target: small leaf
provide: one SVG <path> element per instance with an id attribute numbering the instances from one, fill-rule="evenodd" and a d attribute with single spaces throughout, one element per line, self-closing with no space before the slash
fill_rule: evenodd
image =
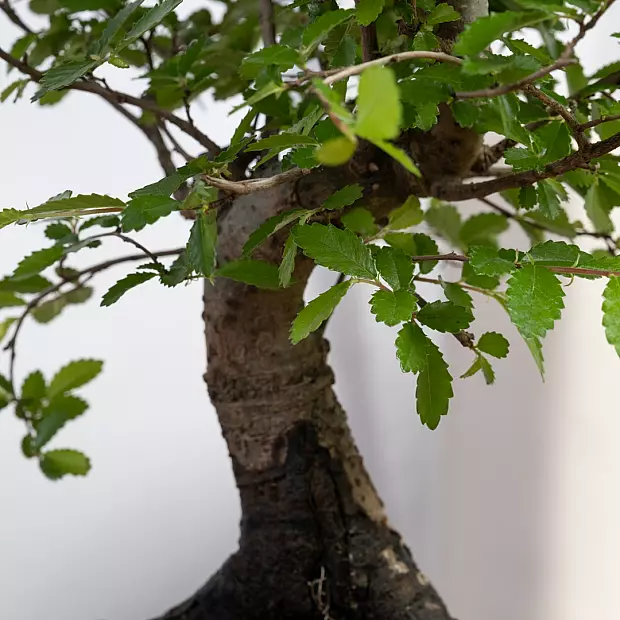
<path id="1" fill-rule="evenodd" d="M 468 327 L 474 319 L 470 309 L 450 302 L 436 301 L 425 305 L 417 312 L 417 318 L 420 322 L 437 331 L 444 332 L 456 333 Z"/>
<path id="2" fill-rule="evenodd" d="M 482 213 L 473 216 L 465 221 L 460 232 L 460 236 L 462 241 L 466 247 L 476 244 L 485 244 L 494 245 L 496 241 L 497 236 L 508 229 L 508 222 L 506 217 L 496 213 Z"/>
<path id="3" fill-rule="evenodd" d="M 38 101 L 48 92 L 64 88 L 72 84 L 91 71 L 98 65 L 98 61 L 86 60 L 74 61 L 62 64 L 52 68 L 44 73 L 39 82 L 40 87 L 32 98 L 32 101 Z"/>
<path id="4" fill-rule="evenodd" d="M 291 211 L 287 211 L 278 215 L 269 218 L 254 231 L 250 235 L 243 248 L 243 255 L 249 255 L 258 247 L 270 236 L 274 234 L 289 224 L 298 220 L 303 216 L 310 212 L 308 210 L 300 209 L 296 209 Z"/>
<path id="5" fill-rule="evenodd" d="M 280 149 L 290 148 L 295 146 L 316 145 L 317 141 L 310 136 L 298 134 L 281 133 L 281 134 L 270 136 L 248 146 L 245 150 L 248 152 L 258 151 L 275 148 Z"/>
<path id="6" fill-rule="evenodd" d="M 561 311 L 564 306 L 563 302 L 564 292 L 558 278 L 544 267 L 527 265 L 514 272 L 508 283 L 507 294 L 507 309 L 513 323 L 525 339 L 534 338 L 543 338 L 548 330 L 552 329 L 555 321 L 560 318 Z"/>
<path id="7" fill-rule="evenodd" d="M 8 291 L 22 294 L 25 293 L 39 293 L 52 286 L 51 282 L 42 276 L 38 275 L 35 275 L 27 278 L 17 280 L 5 279 L 0 281 L 0 291 Z"/>
<path id="8" fill-rule="evenodd" d="M 282 72 L 290 69 L 296 65 L 301 65 L 302 63 L 299 52 L 291 47 L 276 44 L 264 48 L 245 57 L 241 65 L 239 72 L 242 77 L 248 79 L 256 78 L 263 69 L 273 65 L 277 66 L 279 71 Z"/>
<path id="9" fill-rule="evenodd" d="M 496 332 L 487 332 L 481 336 L 477 344 L 477 348 L 481 351 L 497 358 L 504 358 L 508 355 L 509 349 L 509 344 L 506 338 L 502 335 Z"/>
<path id="10" fill-rule="evenodd" d="M 94 55 L 102 57 L 108 51 L 110 44 L 113 39 L 120 31 L 123 26 L 136 9 L 141 5 L 144 0 L 136 0 L 124 6 L 113 18 L 109 20 L 101 36 L 94 45 L 92 51 Z"/>
<path id="11" fill-rule="evenodd" d="M 408 372 L 417 373 L 424 369 L 427 338 L 421 328 L 415 323 L 410 322 L 404 325 L 399 332 L 396 341 L 396 349 L 402 372 Z"/>
<path id="12" fill-rule="evenodd" d="M 495 277 L 510 273 L 516 268 L 513 262 L 501 257 L 496 249 L 490 246 L 482 245 L 484 246 L 472 246 L 469 250 L 470 259 L 469 264 L 472 270 L 478 275 Z"/>
<path id="13" fill-rule="evenodd" d="M 530 351 L 541 376 L 543 382 L 545 378 L 544 365 L 544 359 L 542 351 L 542 345 L 541 341 L 537 338 L 523 338 Z"/>
<path id="14" fill-rule="evenodd" d="M 585 197 L 585 208 L 588 216 L 593 225 L 596 232 L 609 233 L 615 229 L 609 215 L 609 207 L 608 202 L 602 189 L 600 184 L 597 182 L 590 187 Z"/>
<path id="15" fill-rule="evenodd" d="M 377 249 L 376 258 L 376 262 L 380 275 L 388 284 L 393 290 L 403 290 L 408 288 L 411 282 L 414 268 L 411 260 L 402 250 L 391 247 L 381 247 Z"/>
<path id="16" fill-rule="evenodd" d="M 356 277 L 371 279 L 376 279 L 376 267 L 369 247 L 365 245 L 361 239 L 348 230 L 342 230 L 330 225 L 313 224 L 296 227 L 292 232 L 296 242 L 306 255 L 315 260 L 316 263 L 334 271 L 344 273 Z"/>
<path id="17" fill-rule="evenodd" d="M 45 230 L 45 236 L 50 239 L 57 241 L 61 240 L 67 237 L 71 237 L 73 234 L 72 230 L 66 225 L 59 222 L 55 222 L 47 226 Z"/>
<path id="18" fill-rule="evenodd" d="M 48 389 L 48 398 L 51 400 L 60 395 L 80 387 L 91 381 L 98 376 L 103 367 L 103 362 L 98 360 L 86 359 L 71 362 L 59 370 L 53 378 Z"/>
<path id="19" fill-rule="evenodd" d="M 63 255 L 63 249 L 59 246 L 52 246 L 52 247 L 39 250 L 34 252 L 20 261 L 11 278 L 17 280 L 22 280 L 38 274 L 45 269 L 49 267 L 59 260 Z"/>
<path id="20" fill-rule="evenodd" d="M 427 235 L 422 233 L 416 233 L 412 235 L 417 252 L 422 256 L 432 256 L 438 254 L 438 247 L 435 241 Z M 437 264 L 437 261 L 427 261 L 429 260 L 419 263 L 419 269 L 422 274 L 430 273 L 434 269 Z"/>
<path id="21" fill-rule="evenodd" d="M 446 3 L 441 3 L 435 7 L 426 19 L 426 24 L 429 26 L 433 26 L 442 23 L 455 21 L 460 19 L 460 13 Z"/>
<path id="22" fill-rule="evenodd" d="M 215 210 L 211 210 L 206 213 L 201 213 L 195 221 L 192 227 L 186 249 L 187 264 L 198 273 L 206 277 L 210 276 L 215 268 L 216 262 L 217 227 Z"/>
<path id="23" fill-rule="evenodd" d="M 389 326 L 393 326 L 406 321 L 411 321 L 416 305 L 415 297 L 408 291 L 403 290 L 394 292 L 385 290 L 378 290 L 373 295 L 370 302 L 371 306 L 371 313 L 375 315 L 377 322 L 382 322 Z"/>
<path id="24" fill-rule="evenodd" d="M 607 341 L 614 346 L 620 356 L 620 277 L 611 276 L 603 294 L 604 299 L 602 308 L 603 312 L 603 325 L 605 329 Z"/>
<path id="25" fill-rule="evenodd" d="M 103 296 L 100 305 L 104 307 L 110 306 L 118 301 L 125 293 L 139 285 L 153 278 L 157 274 L 153 273 L 142 272 L 129 275 L 115 283 Z"/>
<path id="26" fill-rule="evenodd" d="M 329 210 L 339 210 L 354 203 L 363 196 L 363 188 L 358 184 L 351 185 L 348 185 L 337 191 L 328 198 L 323 205 L 323 208 Z"/>
<path id="27" fill-rule="evenodd" d="M 228 262 L 214 272 L 213 275 L 217 277 L 222 277 L 246 284 L 255 286 L 260 288 L 275 289 L 279 289 L 279 277 L 278 266 L 261 261 L 249 259 L 241 259 L 234 261 Z"/>
<path id="28" fill-rule="evenodd" d="M 42 455 L 40 461 L 40 468 L 47 477 L 52 480 L 56 480 L 61 478 L 66 475 L 84 476 L 89 472 L 91 467 L 89 459 L 83 454 L 75 450 L 63 449 L 48 451 Z"/>
<path id="29" fill-rule="evenodd" d="M 11 317 L 0 321 L 0 343 L 5 338 L 10 328 L 18 319 Z"/>
<path id="30" fill-rule="evenodd" d="M 128 204 L 122 215 L 122 228 L 124 232 L 137 231 L 141 230 L 147 225 L 152 224 L 159 219 L 168 215 L 181 207 L 181 203 L 166 196 L 147 195 L 133 198 Z"/>
<path id="31" fill-rule="evenodd" d="M 462 224 L 460 214 L 457 208 L 453 205 L 441 202 L 433 199 L 431 206 L 424 215 L 426 221 L 437 233 L 453 245 L 459 248 L 462 247 L 461 238 L 461 228 Z"/>
<path id="32" fill-rule="evenodd" d="M 378 230 L 374 217 L 368 209 L 361 207 L 357 207 L 347 212 L 341 217 L 341 221 L 345 228 L 363 237 L 370 237 L 376 234 Z"/>
<path id="33" fill-rule="evenodd" d="M 470 309 L 473 307 L 473 301 L 471 295 L 457 283 L 446 282 L 442 281 L 441 284 L 447 299 L 454 304 Z"/>
<path id="34" fill-rule="evenodd" d="M 337 10 L 327 11 L 320 16 L 311 24 L 305 28 L 303 35 L 303 42 L 304 48 L 302 51 L 302 55 L 307 58 L 312 52 L 322 41 L 332 29 L 352 18 L 355 11 L 339 9 Z"/>
<path id="35" fill-rule="evenodd" d="M 290 284 L 293 271 L 295 267 L 295 261 L 297 254 L 298 247 L 292 235 L 289 235 L 284 247 L 282 260 L 278 270 L 279 276 L 279 283 L 281 287 L 285 288 Z"/>
<path id="36" fill-rule="evenodd" d="M 36 410 L 37 403 L 43 399 L 46 394 L 47 387 L 45 380 L 41 371 L 34 371 L 27 376 L 22 383 L 20 400 L 28 410 L 31 410 L 31 406 L 33 403 Z"/>
<path id="37" fill-rule="evenodd" d="M 552 220 L 556 219 L 562 212 L 562 208 L 560 202 L 560 195 L 556 186 L 552 184 L 551 180 L 544 180 L 537 183 L 538 196 L 539 200 L 539 207 L 542 214 L 549 219 Z"/>
<path id="38" fill-rule="evenodd" d="M 355 10 L 357 22 L 362 26 L 367 26 L 374 22 L 382 11 L 386 0 L 360 0 L 356 4 Z"/>
<path id="39" fill-rule="evenodd" d="M 319 162 L 328 166 L 339 166 L 347 162 L 355 152 L 357 145 L 344 135 L 327 141 L 318 148 L 316 152 L 316 158 Z"/>
<path id="40" fill-rule="evenodd" d="M 162 0 L 162 2 L 149 9 L 134 25 L 124 38 L 121 45 L 123 47 L 138 39 L 145 33 L 153 28 L 158 24 L 180 4 L 182 0 Z M 116 51 L 118 52 L 118 47 Z"/>
<path id="41" fill-rule="evenodd" d="M 332 287 L 307 304 L 299 313 L 293 322 L 290 335 L 291 343 L 297 344 L 315 330 L 326 320 L 330 317 L 338 304 L 345 295 L 354 282 L 351 280 L 347 280 Z"/>
<path id="42" fill-rule="evenodd" d="M 76 418 L 83 414 L 88 409 L 88 404 L 82 399 L 73 395 L 64 394 L 57 397 L 50 402 L 48 406 L 44 408 L 41 421 L 36 425 L 36 435 L 32 444 L 33 449 L 38 452 L 41 448 L 51 440 L 54 436 L 67 422 Z"/>
<path id="43" fill-rule="evenodd" d="M 358 135 L 371 141 L 378 140 L 388 140 L 396 138 L 399 134 L 402 118 L 402 108 L 395 76 L 393 70 L 383 67 L 371 67 L 362 73 L 359 84 L 357 103 L 358 112 L 355 130 Z"/>
<path id="44" fill-rule="evenodd" d="M 400 230 L 410 228 L 421 223 L 424 217 L 419 200 L 416 196 L 410 196 L 402 205 L 389 213 L 388 218 L 388 223 L 387 228 L 391 230 Z"/>

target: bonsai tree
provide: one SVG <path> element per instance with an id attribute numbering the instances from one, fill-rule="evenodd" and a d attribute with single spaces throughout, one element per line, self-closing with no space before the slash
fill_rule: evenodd
<path id="1" fill-rule="evenodd" d="M 542 375 L 542 340 L 561 315 L 565 287 L 575 278 L 606 279 L 601 319 L 608 341 L 620 351 L 620 260 L 610 212 L 620 204 L 620 145 L 619 60 L 588 76 L 579 63 L 579 43 L 596 34 L 614 0 L 413 0 L 361 0 L 348 10 L 331 1 L 301 0 L 285 5 L 266 0 L 227 0 L 220 19 L 205 6 L 181 20 L 174 12 L 181 0 L 166 0 L 147 9 L 140 0 L 30 0 L 30 10 L 47 18 L 45 29 L 32 29 L 27 13 L 2 0 L 0 9 L 23 33 L 15 42 L 1 41 L 0 57 L 13 79 L 0 95 L 3 104 L 27 95 L 37 105 L 58 105 L 71 90 L 102 98 L 152 143 L 164 175 L 122 197 L 62 193 L 31 209 L 6 208 L 0 212 L 3 243 L 10 243 L 12 225 L 44 225 L 49 244 L 27 256 L 0 283 L 0 333 L 6 353 L 6 375 L 0 375 L 0 407 L 11 407 L 24 425 L 23 452 L 51 480 L 89 473 L 90 459 L 76 449 L 50 449 L 47 442 L 88 408 L 78 389 L 101 373 L 103 362 L 84 356 L 45 378 L 33 360 L 17 368 L 20 336 L 31 320 L 48 324 L 68 306 L 89 301 L 91 280 L 111 266 L 125 264 L 128 272 L 99 301 L 104 310 L 150 279 L 172 288 L 194 279 L 203 280 L 208 390 L 229 450 L 242 505 L 240 546 L 202 589 L 163 616 L 170 620 L 285 619 L 446 620 L 450 613 L 388 521 L 334 393 L 323 329 L 339 302 L 353 286 L 374 288 L 369 309 L 378 321 L 394 327 L 395 353 L 404 372 L 416 376 L 416 410 L 420 423 L 433 430 L 449 412 L 455 372 L 435 342 L 434 333 L 449 333 L 471 353 L 471 366 L 460 378 L 481 374 L 488 384 L 494 381 L 493 364 L 509 353 L 509 339 L 523 337 Z M 217 99 L 235 99 L 246 113 L 227 145 L 217 145 L 193 119 L 191 105 L 207 91 Z M 188 221 L 188 239 L 184 248 L 162 251 L 142 245 L 136 233 L 183 215 Z M 492 298 L 506 310 L 516 330 L 511 334 L 468 332 L 479 296 Z M 76 270 L 74 256 L 111 238 L 123 240 L 130 251 L 117 258 Z M 145 91 L 139 96 L 126 94 L 98 75 L 105 64 L 140 75 Z M 334 285 L 304 306 L 303 291 L 315 264 L 334 271 Z M 530 242 L 525 248 L 502 248 L 497 237 L 511 226 L 522 228 Z M 581 200 L 586 211 L 578 222 L 569 219 L 563 205 L 569 198 Z M 471 217 L 457 203 L 480 200 L 487 210 Z M 415 288 L 420 282 L 436 285 L 433 298 L 423 298 Z M 590 236 L 596 249 L 587 253 L 573 242 Z M 178 142 L 181 132 L 196 142 L 190 153 Z"/>

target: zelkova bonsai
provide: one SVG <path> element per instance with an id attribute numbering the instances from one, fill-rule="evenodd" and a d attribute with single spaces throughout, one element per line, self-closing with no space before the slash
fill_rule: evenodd
<path id="1" fill-rule="evenodd" d="M 206 381 L 230 454 L 243 510 L 239 548 L 201 590 L 162 617 L 177 620 L 402 620 L 445 620 L 452 617 L 390 525 L 334 394 L 323 331 L 334 309 L 353 286 L 374 287 L 369 310 L 378 321 L 394 327 L 395 351 L 404 372 L 414 374 L 418 391 L 411 411 L 431 430 L 448 414 L 455 378 L 433 335 L 447 332 L 472 354 L 464 379 L 480 372 L 488 384 L 494 381 L 493 363 L 509 354 L 509 339 L 523 337 L 543 374 L 542 341 L 563 311 L 564 288 L 575 278 L 606 279 L 601 317 L 608 341 L 620 352 L 620 256 L 611 211 L 620 204 L 620 102 L 620 55 L 593 75 L 585 73 L 579 61 L 579 43 L 601 31 L 614 0 L 406 0 L 361 0 L 349 9 L 330 1 L 301 0 L 285 5 L 266 0 L 226 0 L 223 13 L 208 3 L 182 20 L 174 13 L 181 0 L 168 0 L 146 9 L 140 0 L 30 0 L 29 7 L 46 26 L 36 30 L 27 11 L 1 0 L 0 9 L 22 33 L 16 41 L 0 41 L 0 56 L 10 74 L 1 102 L 30 96 L 35 105 L 58 105 L 73 90 L 105 100 L 153 145 L 165 176 L 123 197 L 62 193 L 33 208 L 0 211 L 3 244 L 11 243 L 11 225 L 44 225 L 49 244 L 23 259 L 0 283 L 0 333 L 5 351 L 6 375 L 0 375 L 0 407 L 11 407 L 24 425 L 23 453 L 51 479 L 88 474 L 90 459 L 75 449 L 50 449 L 47 442 L 88 408 L 78 389 L 101 373 L 102 362 L 87 358 L 70 362 L 49 378 L 18 357 L 21 334 L 31 320 L 48 324 L 69 305 L 85 303 L 92 297 L 91 280 L 109 267 L 125 263 L 128 272 L 99 301 L 106 308 L 149 279 L 171 288 L 195 279 L 205 280 L 204 313 L 208 359 Z M 191 106 L 206 91 L 222 101 L 241 95 L 246 114 L 227 145 L 217 145 L 193 119 Z M 181 215 L 189 221 L 186 247 L 162 251 L 142 245 L 135 233 Z M 469 332 L 479 295 L 492 298 L 506 310 L 515 328 L 511 334 Z M 129 252 L 117 258 L 76 270 L 75 254 L 112 238 L 126 242 Z M 98 74 L 103 64 L 141 77 L 142 96 L 126 94 Z M 334 285 L 304 306 L 303 291 L 315 264 L 334 271 Z M 529 248 L 502 248 L 497 237 L 512 225 L 527 233 Z M 570 199 L 584 204 L 582 221 L 571 221 L 563 206 Z M 415 289 L 420 282 L 435 284 L 436 296 L 424 299 Z M 483 202 L 485 211 L 472 216 L 460 202 Z M 181 133 L 194 139 L 191 152 L 178 141 Z M 587 253 L 575 243 L 586 238 L 593 250 Z"/>

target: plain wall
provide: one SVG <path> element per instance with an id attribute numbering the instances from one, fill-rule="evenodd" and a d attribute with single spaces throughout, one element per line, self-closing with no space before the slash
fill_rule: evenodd
<path id="1" fill-rule="evenodd" d="M 617 447 L 620 426 L 616 397 L 620 363 L 600 328 L 601 283 L 577 282 L 567 289 L 565 317 L 545 343 L 548 375 L 543 385 L 529 355 L 498 306 L 485 299 L 477 299 L 476 333 L 496 328 L 510 336 L 512 355 L 496 364 L 497 384 L 487 388 L 480 377 L 456 381 L 450 414 L 433 433 L 420 426 L 414 410 L 414 379 L 400 373 L 394 354 L 395 330 L 377 324 L 367 310 L 369 289 L 356 288 L 344 299 L 328 329 L 339 394 L 395 526 L 401 530 L 420 564 L 460 620 L 577 620 L 620 617 L 620 601 L 616 593 L 616 559 L 620 553 L 620 452 Z M 15 620 L 143 620 L 164 611 L 199 587 L 237 545 L 239 507 L 226 449 L 202 380 L 205 356 L 201 322 L 200 283 L 169 290 L 150 282 L 111 308 L 99 308 L 97 300 L 69 309 L 48 327 L 28 322 L 19 345 L 18 377 L 40 367 L 48 376 L 70 360 L 85 357 L 105 359 L 105 372 L 82 392 L 92 405 L 89 413 L 60 432 L 52 446 L 80 448 L 92 458 L 93 468 L 87 479 L 69 478 L 54 484 L 43 477 L 35 463 L 24 459 L 18 447 L 25 428 L 6 410 L 0 412 L 0 618 Z M 161 176 L 154 154 L 139 132 L 99 100 L 85 93 L 70 93 L 59 107 L 41 108 L 24 101 L 0 105 L 0 208 L 33 206 L 69 187 L 76 193 L 104 193 L 120 196 Z M 45 244 L 41 225 L 0 230 L 0 273 L 10 273 L 21 256 Z M 579 48 L 592 70 L 618 58 L 618 43 L 603 35 L 618 29 L 620 6 L 613 7 L 605 23 Z M 206 100 L 193 111 L 198 123 L 217 141 L 225 144 L 239 119 L 227 116 L 227 106 Z M 138 236 L 152 250 L 184 245 L 190 225 L 172 215 Z M 464 373 L 470 356 L 451 338 L 440 341 L 455 377 Z M 128 250 L 115 241 L 76 257 L 82 267 Z M 131 268 L 123 265 L 94 281 L 98 297 Z M 110 68 L 107 76 L 122 88 L 139 89 L 127 73 Z M 333 281 L 333 275 L 321 270 L 311 283 L 310 297 Z M 4 48 L 17 32 L 6 20 L 0 22 L 0 42 Z M 525 242 L 517 233 L 506 237 L 506 244 Z M 476 204 L 465 204 L 463 213 L 478 211 Z M 9 82 L 2 72 L 0 89 Z"/>

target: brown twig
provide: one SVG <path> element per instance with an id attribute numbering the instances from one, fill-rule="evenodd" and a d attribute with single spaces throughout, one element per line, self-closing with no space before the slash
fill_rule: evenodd
<path id="1" fill-rule="evenodd" d="M 592 120 L 588 122 L 579 125 L 580 130 L 584 131 L 595 127 L 601 124 L 620 120 L 620 113 L 615 115 L 603 116 L 601 118 Z"/>
<path id="2" fill-rule="evenodd" d="M 11 5 L 7 0 L 0 0 L 0 9 L 14 25 L 18 26 L 21 29 L 28 34 L 34 34 L 34 32 L 19 16 L 15 11 Z"/>
<path id="3" fill-rule="evenodd" d="M 312 170 L 296 168 L 267 178 L 251 179 L 240 181 L 231 181 L 218 177 L 214 177 L 207 175 L 202 176 L 205 182 L 214 187 L 234 194 L 245 195 L 258 191 L 272 188 L 287 182 L 294 181 L 311 173 Z"/>

